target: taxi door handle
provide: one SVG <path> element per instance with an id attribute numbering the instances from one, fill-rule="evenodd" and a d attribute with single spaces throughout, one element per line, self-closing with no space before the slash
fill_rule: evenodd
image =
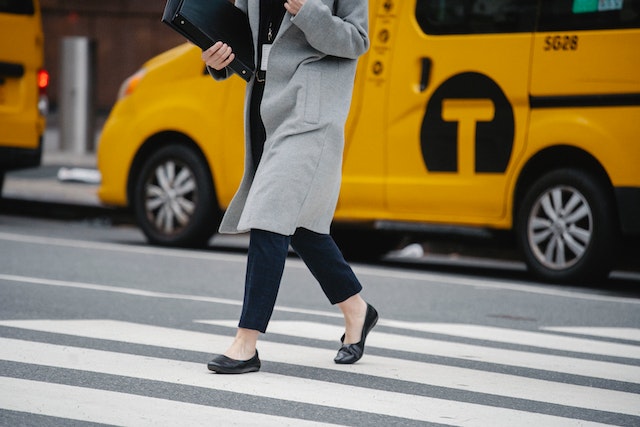
<path id="1" fill-rule="evenodd" d="M 432 66 L 432 62 L 431 58 L 425 57 L 421 59 L 421 71 L 420 88 L 420 92 L 424 92 L 427 88 L 430 80 L 430 75 Z"/>
<path id="2" fill-rule="evenodd" d="M 14 63 L 0 61 L 0 76 L 5 77 L 20 78 L 25 74 L 25 69 L 23 65 Z"/>

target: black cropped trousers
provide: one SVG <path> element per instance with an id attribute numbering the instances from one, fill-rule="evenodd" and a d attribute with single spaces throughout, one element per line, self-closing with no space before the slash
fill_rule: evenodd
<path id="1" fill-rule="evenodd" d="M 317 233 L 300 227 L 291 237 L 263 230 L 251 229 L 250 236 L 243 306 L 239 327 L 266 332 L 267 326 L 273 312 L 290 245 L 305 263 L 319 284 L 331 304 L 337 304 L 359 293 L 363 288 L 330 235 Z"/>

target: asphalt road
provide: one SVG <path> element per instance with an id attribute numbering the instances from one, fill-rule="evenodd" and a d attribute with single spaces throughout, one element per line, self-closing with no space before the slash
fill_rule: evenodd
<path id="1" fill-rule="evenodd" d="M 311 275 L 294 255 L 289 258 L 273 320 L 258 346 L 264 366 L 259 373 L 230 377 L 208 373 L 206 365 L 212 354 L 222 352 L 232 339 L 242 300 L 246 238 L 215 238 L 208 249 L 196 251 L 150 247 L 136 228 L 105 216 L 41 218 L 3 213 L 0 218 L 0 425 L 66 426 L 71 425 L 365 425 L 369 426 L 456 425 L 497 426 L 640 425 L 640 283 L 634 274 L 620 274 L 595 287 L 547 285 L 529 281 L 523 268 L 515 262 L 456 262 L 450 257 L 425 260 L 391 258 L 372 264 L 353 264 L 365 288 L 364 297 L 379 309 L 381 320 L 370 336 L 364 358 L 353 367 L 333 364 L 343 326 L 336 310 L 328 304 Z"/>

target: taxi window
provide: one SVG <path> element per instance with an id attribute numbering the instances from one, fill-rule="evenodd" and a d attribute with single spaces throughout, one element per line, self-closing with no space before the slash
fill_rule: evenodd
<path id="1" fill-rule="evenodd" d="M 29 0 L 0 0 L 0 13 L 12 14 L 25 15 L 31 15 L 35 14 L 35 11 L 33 1 Z"/>
<path id="2" fill-rule="evenodd" d="M 526 32 L 533 31 L 535 24 L 537 6 L 538 0 L 418 0 L 416 4 L 416 18 L 424 33 L 437 35 L 458 34 L 478 34 Z"/>
<path id="3" fill-rule="evenodd" d="M 640 0 L 542 0 L 539 30 L 544 31 L 594 30 L 603 29 L 634 28 L 640 28 Z"/>

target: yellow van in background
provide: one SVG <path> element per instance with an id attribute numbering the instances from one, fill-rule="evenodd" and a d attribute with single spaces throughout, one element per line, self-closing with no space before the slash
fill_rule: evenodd
<path id="1" fill-rule="evenodd" d="M 46 93 L 49 76 L 43 67 L 44 57 L 44 40 L 39 0 L 0 0 L 0 193 L 1 191 L 5 172 L 14 169 L 39 166 L 41 161 L 42 141 L 45 125 L 45 116 L 48 104 Z"/>
<path id="2" fill-rule="evenodd" d="M 623 236 L 640 236 L 640 0 L 370 0 L 371 49 L 359 62 L 352 106 L 347 126 L 342 190 L 334 221 L 337 241 L 347 252 L 384 252 L 399 234 L 418 232 L 437 226 L 513 231 L 529 270 L 540 279 L 560 282 L 596 280 L 608 275 Z M 123 84 L 117 102 L 104 128 L 98 149 L 98 165 L 103 178 L 98 197 L 106 204 L 132 207 L 142 231 L 153 244 L 182 246 L 203 245 L 209 240 L 239 183 L 243 165 L 243 80 L 235 77 L 223 83 L 213 81 L 205 70 L 196 47 L 184 44 L 151 60 Z M 358 239 L 341 238 L 358 233 Z"/>

